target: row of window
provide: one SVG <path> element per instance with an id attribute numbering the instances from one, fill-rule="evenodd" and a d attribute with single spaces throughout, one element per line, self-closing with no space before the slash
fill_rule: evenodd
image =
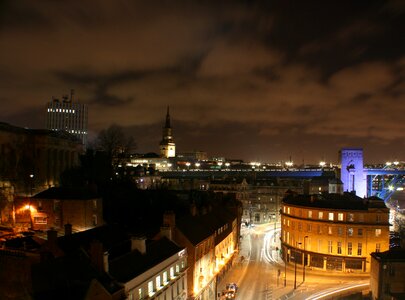
<path id="1" fill-rule="evenodd" d="M 342 227 L 336 227 L 336 232 L 334 232 L 334 227 L 330 226 L 317 225 L 316 227 L 316 231 L 318 234 L 322 234 L 325 232 L 322 230 L 326 228 L 327 232 L 329 235 L 336 234 L 342 237 L 344 228 Z M 288 219 L 286 220 L 284 217 L 283 221 L 283 225 L 287 225 L 287 227 L 291 227 L 294 231 L 295 229 L 295 222 Z M 357 228 L 356 235 L 359 237 L 364 236 L 365 232 L 363 228 Z M 349 227 L 348 229 L 347 227 L 347 235 L 350 236 L 354 236 L 355 232 L 353 228 Z M 380 237 L 382 232 L 380 228 L 374 230 L 374 233 L 375 237 Z M 306 231 L 308 232 L 312 232 L 313 228 L 312 224 L 308 223 L 306 225 Z M 299 231 L 302 231 L 302 222 L 297 222 L 298 226 L 297 226 Z"/>
<path id="2" fill-rule="evenodd" d="M 329 240 L 328 242 L 327 251 L 328 254 L 335 254 L 334 251 L 334 247 L 336 247 L 336 254 L 340 255 L 344 254 L 342 252 L 342 245 L 343 245 L 342 241 L 337 241 L 335 245 L 333 241 Z M 353 243 L 348 241 L 347 246 L 347 255 L 350 256 L 354 255 L 353 250 Z M 357 255 L 360 256 L 363 254 L 363 243 L 358 242 L 360 243 L 357 243 Z M 323 240 L 318 240 L 317 248 L 317 252 L 321 253 L 324 251 L 322 247 Z M 380 252 L 381 248 L 381 244 L 380 243 L 376 243 L 375 250 L 375 252 Z M 284 241 L 288 243 L 290 242 L 290 237 L 288 232 L 286 237 L 284 237 Z M 310 244 L 307 250 L 311 249 Z"/>
<path id="3" fill-rule="evenodd" d="M 48 108 L 47 111 L 50 112 L 58 112 L 69 113 L 73 113 L 74 115 L 75 111 L 74 109 L 61 109 L 55 108 L 57 109 Z"/>
<path id="4" fill-rule="evenodd" d="M 303 216 L 310 219 L 314 219 L 316 218 L 320 220 L 339 221 L 344 221 L 344 213 L 340 212 L 328 212 L 324 214 L 324 212 L 319 210 L 317 215 L 314 214 L 312 210 L 308 210 L 306 216 Z M 348 223 L 349 222 L 354 222 L 355 220 L 355 214 L 353 213 L 347 213 L 346 215 Z M 283 206 L 283 213 L 291 215 L 292 208 L 285 206 Z M 357 221 L 360 222 L 364 222 L 364 214 L 357 214 Z M 380 214 L 376 214 L 375 219 L 377 223 L 382 221 L 381 216 Z M 297 210 L 299 211 L 298 215 L 299 217 L 303 217 L 302 209 Z"/>
<path id="5" fill-rule="evenodd" d="M 171 280 L 176 278 L 178 273 L 180 272 L 180 267 L 182 271 L 185 266 L 185 262 L 181 260 L 181 264 L 176 264 L 175 267 L 170 267 L 169 272 L 165 271 L 162 273 L 156 276 L 154 280 L 150 280 L 147 285 L 147 290 L 143 287 L 138 287 L 137 291 L 133 290 L 129 292 L 129 300 L 141 299 L 145 299 L 154 295 L 158 291 L 168 284 Z M 176 290 L 172 289 L 172 298 L 180 294 L 185 288 L 185 282 L 183 276 L 179 282 L 178 282 Z M 162 298 L 166 299 L 166 294 L 164 294 Z M 173 294 L 175 290 L 178 294 Z"/>

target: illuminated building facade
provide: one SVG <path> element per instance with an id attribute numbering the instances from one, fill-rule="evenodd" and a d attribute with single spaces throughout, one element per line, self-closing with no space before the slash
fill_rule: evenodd
<path id="1" fill-rule="evenodd" d="M 172 134 L 171 122 L 170 121 L 169 106 L 167 109 L 166 120 L 165 125 L 163 129 L 163 135 L 162 139 L 160 143 L 160 153 L 162 157 L 166 158 L 175 157 L 176 155 L 176 148 L 174 140 Z"/>
<path id="2" fill-rule="evenodd" d="M 283 258 L 289 262 L 296 261 L 300 264 L 305 260 L 305 265 L 325 270 L 334 270 L 346 272 L 370 272 L 370 253 L 389 250 L 389 211 L 383 200 L 376 197 L 364 198 L 358 197 L 352 193 L 335 194 L 298 195 L 291 193 L 283 199 L 281 214 L 281 233 Z"/>
<path id="3" fill-rule="evenodd" d="M 363 149 L 359 148 L 349 148 L 347 149 L 341 149 L 339 152 L 340 178 L 343 183 L 343 190 L 346 192 L 355 192 L 357 196 L 362 197 L 367 197 L 367 186 L 366 177 L 364 173 L 363 154 Z"/>
<path id="4" fill-rule="evenodd" d="M 29 227 L 35 230 L 46 230 L 53 228 L 58 231 L 63 230 L 66 223 L 69 223 L 75 232 L 80 231 L 87 230 L 104 224 L 103 217 L 103 207 L 102 199 L 93 192 L 89 190 L 83 190 L 64 188 L 51 188 L 29 198 L 18 198 L 14 200 L 15 214 L 15 222 L 18 227 Z"/>
<path id="5" fill-rule="evenodd" d="M 215 299 L 218 276 L 226 271 L 232 263 L 237 246 L 239 231 L 238 218 L 225 208 L 219 211 L 201 211 L 199 214 L 193 206 L 191 215 L 176 220 L 174 213 L 170 212 L 165 213 L 163 223 L 161 230 L 161 234 L 171 239 L 181 246 L 187 248 L 188 262 L 187 277 L 188 299 L 208 300 Z"/>
<path id="6" fill-rule="evenodd" d="M 114 259 L 109 262 L 108 269 L 109 274 L 124 286 L 126 294 L 128 295 L 126 299 L 137 300 L 148 299 L 187 300 L 187 254 L 186 249 L 180 247 L 165 237 L 155 241 L 132 237 L 131 240 L 131 252 L 126 255 Z"/>
<path id="7" fill-rule="evenodd" d="M 81 103 L 73 102 L 73 91 L 72 89 L 70 98 L 64 96 L 62 100 L 56 99 L 52 99 L 52 101 L 47 103 L 47 107 L 46 128 L 50 130 L 57 131 L 65 131 L 75 136 L 79 139 L 85 147 L 87 144 L 88 128 L 88 110 L 87 105 Z"/>

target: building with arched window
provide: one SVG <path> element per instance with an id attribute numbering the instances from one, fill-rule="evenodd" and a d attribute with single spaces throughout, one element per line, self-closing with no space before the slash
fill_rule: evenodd
<path id="1" fill-rule="evenodd" d="M 281 213 L 281 233 L 283 257 L 288 262 L 296 261 L 300 265 L 304 261 L 306 266 L 327 270 L 334 270 L 348 272 L 356 271 L 369 272 L 370 268 L 370 253 L 389 250 L 389 211 L 383 200 L 376 197 L 362 199 L 352 193 L 337 194 L 297 195 L 292 193 L 283 198 Z"/>

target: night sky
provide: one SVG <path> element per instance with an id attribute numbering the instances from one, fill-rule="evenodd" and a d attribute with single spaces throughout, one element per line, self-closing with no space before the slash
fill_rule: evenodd
<path id="1" fill-rule="evenodd" d="M 298 163 L 318 163 L 321 159 L 336 162 L 338 150 L 343 147 L 364 147 L 366 162 L 386 161 L 394 159 L 405 160 L 405 1 L 285 1 L 135 1 L 131 0 L 79 1 L 3 1 L 0 6 L 0 121 L 23 127 L 45 128 L 45 106 L 52 96 L 59 97 L 73 89 L 78 100 L 89 105 L 89 129 L 92 138 L 100 130 L 114 123 L 122 126 L 137 140 L 138 152 L 158 152 L 166 110 L 170 104 L 174 137 L 179 152 L 198 150 L 207 151 L 209 155 L 272 162 L 291 159 Z"/>

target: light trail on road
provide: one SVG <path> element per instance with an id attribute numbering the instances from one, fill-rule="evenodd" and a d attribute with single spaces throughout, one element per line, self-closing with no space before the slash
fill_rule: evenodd
<path id="1" fill-rule="evenodd" d="M 362 283 L 364 284 L 359 284 L 351 285 L 336 289 L 334 288 L 328 289 L 317 293 L 305 299 L 308 300 L 317 300 L 322 299 L 329 296 L 336 294 L 353 289 L 360 288 L 360 287 L 364 288 L 369 286 L 369 283 Z"/>

